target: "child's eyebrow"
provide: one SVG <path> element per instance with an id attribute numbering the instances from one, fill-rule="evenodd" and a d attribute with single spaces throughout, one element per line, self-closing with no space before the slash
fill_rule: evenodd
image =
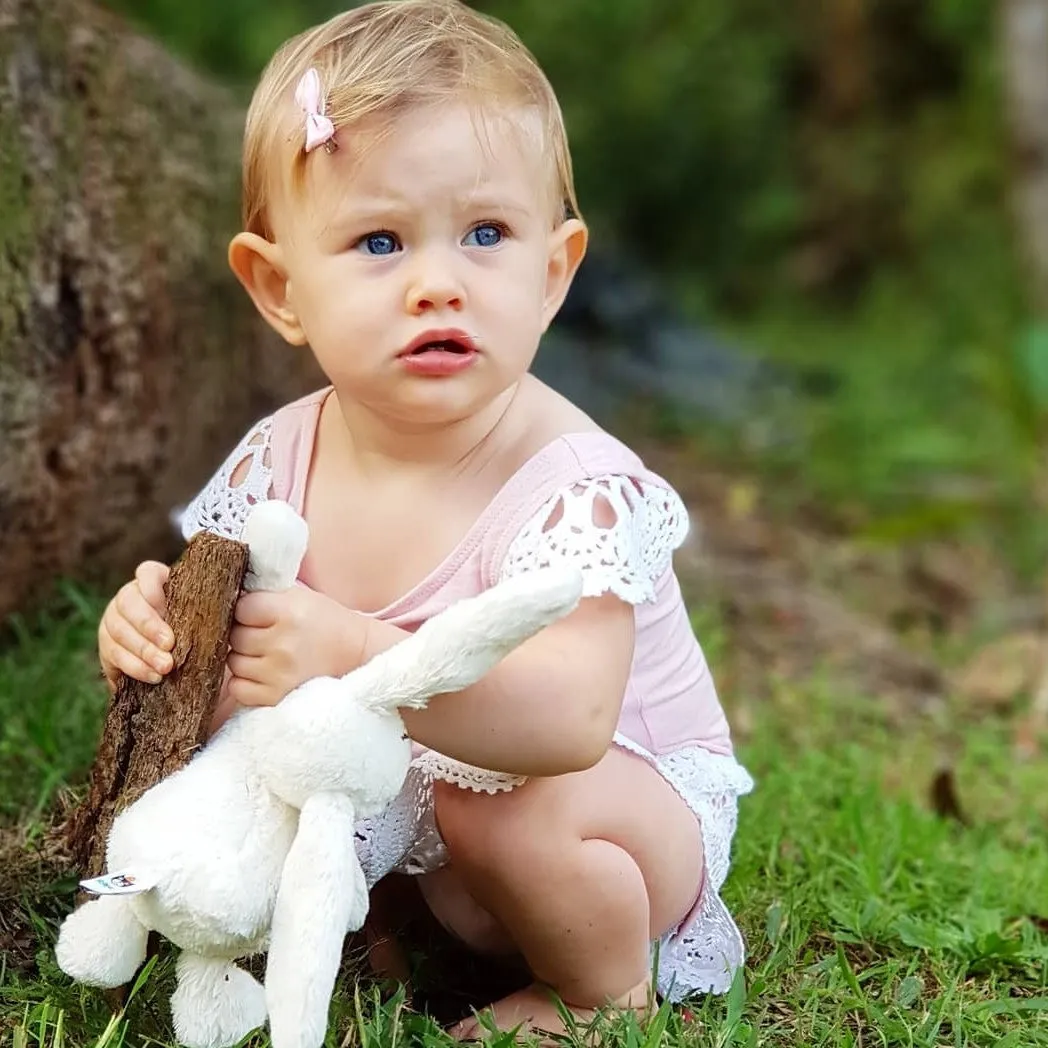
<path id="1" fill-rule="evenodd" d="M 374 216 L 407 215 L 412 211 L 410 204 L 406 201 L 391 197 L 355 197 L 342 201 L 335 209 L 334 220 L 338 222 L 355 221 L 362 217 Z"/>
<path id="2" fill-rule="evenodd" d="M 534 209 L 521 202 L 499 196 L 479 194 L 461 198 L 456 202 L 460 210 L 472 212 L 482 211 L 497 214 L 515 215 L 519 217 L 526 217 L 532 213 Z"/>
<path id="3" fill-rule="evenodd" d="M 392 197 L 367 197 L 344 201 L 334 212 L 325 224 L 326 229 L 336 233 L 344 231 L 348 228 L 372 222 L 389 223 L 410 219 L 417 210 L 407 201 Z M 521 220 L 529 218 L 534 212 L 534 208 L 518 200 L 493 194 L 483 193 L 464 195 L 455 199 L 455 207 L 462 214 L 512 217 Z"/>
<path id="4" fill-rule="evenodd" d="M 323 236 L 340 237 L 361 231 L 363 227 L 374 227 L 398 224 L 410 218 L 411 210 L 407 205 L 401 202 L 376 198 L 368 198 L 340 202 L 322 222 Z"/>

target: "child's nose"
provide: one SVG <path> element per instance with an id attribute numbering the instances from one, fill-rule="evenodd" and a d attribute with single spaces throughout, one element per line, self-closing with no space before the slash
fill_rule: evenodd
<path id="1" fill-rule="evenodd" d="M 417 257 L 407 288 L 405 306 L 410 313 L 417 314 L 432 310 L 447 309 L 461 310 L 465 304 L 465 288 L 455 272 L 453 262 L 442 253 L 435 252 Z"/>

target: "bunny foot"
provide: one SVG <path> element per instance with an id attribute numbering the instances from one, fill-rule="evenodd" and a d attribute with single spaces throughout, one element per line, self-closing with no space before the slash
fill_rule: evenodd
<path id="1" fill-rule="evenodd" d="M 248 1033 L 264 1024 L 267 1016 L 264 991 L 260 983 L 247 972 L 226 960 L 210 958 L 183 952 L 177 962 L 178 985 L 170 1001 L 177 1040 L 187 1048 L 227 1048 L 243 1039 Z"/>
<path id="2" fill-rule="evenodd" d="M 56 958 L 60 968 L 74 979 L 89 985 L 108 988 L 121 986 L 131 981 L 146 957 L 148 931 L 135 916 L 127 896 L 103 896 L 81 906 L 66 918 L 62 925 L 56 947 Z"/>

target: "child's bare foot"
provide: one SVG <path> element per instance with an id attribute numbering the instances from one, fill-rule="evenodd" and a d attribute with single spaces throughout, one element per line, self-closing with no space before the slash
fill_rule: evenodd
<path id="1" fill-rule="evenodd" d="M 495 1002 L 484 1010 L 499 1030 L 508 1031 L 519 1027 L 521 1035 L 528 1034 L 540 1038 L 539 1044 L 556 1044 L 552 1040 L 540 1040 L 543 1034 L 554 1036 L 568 1033 L 555 994 L 547 987 L 536 983 Z M 650 1005 L 650 981 L 646 981 L 607 1006 L 613 1009 L 632 1009 L 643 1015 L 648 1013 Z M 450 1035 L 459 1041 L 482 1040 L 488 1028 L 475 1015 L 457 1023 L 449 1031 Z M 564 1005 L 583 1024 L 593 1019 L 597 1012 L 596 1008 L 583 1008 Z"/>

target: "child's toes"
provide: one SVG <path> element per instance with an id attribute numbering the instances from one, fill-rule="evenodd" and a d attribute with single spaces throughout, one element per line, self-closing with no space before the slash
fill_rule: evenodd
<path id="1" fill-rule="evenodd" d="M 474 1015 L 460 1021 L 449 1028 L 447 1032 L 453 1039 L 463 1041 L 475 1040 L 479 1038 L 480 1034 L 480 1025 L 475 1015 Z"/>

